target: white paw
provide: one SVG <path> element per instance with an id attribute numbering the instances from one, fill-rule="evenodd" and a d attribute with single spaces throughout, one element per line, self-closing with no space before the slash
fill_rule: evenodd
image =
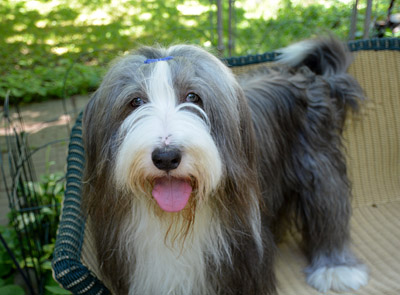
<path id="1" fill-rule="evenodd" d="M 352 266 L 346 266 L 342 265 L 329 267 L 321 267 L 312 272 L 307 275 L 307 283 L 319 291 L 325 293 L 330 289 L 337 292 L 343 292 L 347 291 L 356 290 L 363 286 L 367 284 L 368 280 L 368 271 L 366 266 L 362 264 Z"/>

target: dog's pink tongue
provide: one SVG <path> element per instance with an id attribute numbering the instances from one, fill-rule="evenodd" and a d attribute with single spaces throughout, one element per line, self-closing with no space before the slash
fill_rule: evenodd
<path id="1" fill-rule="evenodd" d="M 186 205 L 188 201 L 192 191 L 192 187 L 188 182 L 184 180 L 171 177 L 164 177 L 156 180 L 152 193 L 153 196 L 162 210 L 169 212 L 177 212 L 182 210 Z"/>

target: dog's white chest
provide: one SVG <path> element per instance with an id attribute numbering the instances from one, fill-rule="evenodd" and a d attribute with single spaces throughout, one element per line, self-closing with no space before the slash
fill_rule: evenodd
<path id="1" fill-rule="evenodd" d="M 210 218 L 198 213 L 192 232 L 186 237 L 183 248 L 180 238 L 175 239 L 172 231 L 166 236 L 167 226 L 147 209 L 134 211 L 140 214 L 135 214 L 131 221 L 126 223 L 125 233 L 132 233 L 123 239 L 126 243 L 125 250 L 132 267 L 130 271 L 131 276 L 129 294 L 155 294 L 159 295 L 166 294 L 213 294 L 212 286 L 207 282 L 207 259 L 220 260 L 222 251 L 217 250 L 221 245 L 221 238 L 218 234 L 219 230 L 211 225 Z"/>
<path id="2" fill-rule="evenodd" d="M 140 249 L 136 249 L 136 262 L 133 274 L 133 281 L 131 285 L 130 294 L 198 294 L 194 291 L 204 290 L 206 285 L 205 270 L 205 263 L 201 249 L 194 248 L 183 250 L 181 254 L 178 249 L 170 249 L 165 246 L 163 239 L 160 242 L 150 238 L 148 241 L 142 241 L 144 245 Z M 208 292 L 198 292 L 203 294 Z"/>

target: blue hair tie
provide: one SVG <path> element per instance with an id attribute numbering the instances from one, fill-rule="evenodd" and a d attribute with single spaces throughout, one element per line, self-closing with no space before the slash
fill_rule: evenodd
<path id="1" fill-rule="evenodd" d="M 160 61 L 166 61 L 174 58 L 172 57 L 174 56 L 170 56 L 166 57 L 157 59 L 147 59 L 143 62 L 146 64 L 148 64 Z"/>

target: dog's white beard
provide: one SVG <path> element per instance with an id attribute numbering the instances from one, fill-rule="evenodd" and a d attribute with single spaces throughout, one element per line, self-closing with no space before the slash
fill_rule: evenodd
<path id="1" fill-rule="evenodd" d="M 129 294 L 155 294 L 159 295 L 166 294 L 214 294 L 215 292 L 207 280 L 207 258 L 217 265 L 223 260 L 230 260 L 230 250 L 227 236 L 217 219 L 212 216 L 212 210 L 206 206 L 198 209 L 192 230 L 185 239 L 175 239 L 173 234 L 166 235 L 169 226 L 165 219 L 160 219 L 153 210 L 149 210 L 147 204 L 141 199 L 137 199 L 132 209 L 132 213 L 124 223 L 121 235 L 119 249 L 120 253 L 126 257 L 131 267 L 129 271 L 130 279 Z M 178 227 L 184 225 L 174 224 Z M 178 219 L 178 223 L 183 221 Z"/>

